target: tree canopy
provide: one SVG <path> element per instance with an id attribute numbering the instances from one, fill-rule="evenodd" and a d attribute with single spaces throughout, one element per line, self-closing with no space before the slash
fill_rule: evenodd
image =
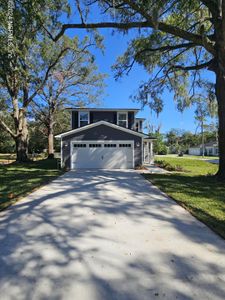
<path id="1" fill-rule="evenodd" d="M 225 178 L 225 49 L 225 1 L 207 0 L 128 0 L 101 0 L 97 1 L 85 0 L 76 0 L 77 8 L 80 14 L 80 22 L 64 24 L 59 32 L 55 35 L 50 36 L 57 41 L 70 28 L 78 29 L 111 28 L 116 29 L 124 34 L 131 29 L 137 29 L 135 37 L 130 42 L 124 55 L 118 58 L 114 66 L 117 77 L 129 72 L 135 62 L 141 65 L 149 72 L 149 80 L 141 84 L 137 94 L 134 98 L 145 105 L 147 104 L 159 114 L 163 108 L 163 92 L 166 88 L 173 93 L 178 107 L 181 111 L 186 107 L 192 104 L 202 94 L 206 100 L 214 101 L 216 96 L 218 104 L 220 165 L 218 174 L 219 178 Z M 96 3 L 102 12 L 94 23 L 87 13 L 87 8 L 91 11 L 96 9 Z M 204 75 L 203 70 L 209 70 L 215 73 L 215 82 L 208 81 Z"/>

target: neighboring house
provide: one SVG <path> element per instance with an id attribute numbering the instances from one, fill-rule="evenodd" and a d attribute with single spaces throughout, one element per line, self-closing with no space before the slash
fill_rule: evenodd
<path id="1" fill-rule="evenodd" d="M 151 138 L 142 132 L 144 119 L 135 117 L 139 109 L 123 109 L 91 108 L 70 108 L 71 114 L 71 124 L 72 130 L 58 135 L 55 137 L 61 140 L 61 166 L 70 169 L 95 168 L 115 169 L 120 168 L 126 169 L 135 167 L 145 163 L 148 164 L 152 162 L 153 158 L 153 142 L 154 138 Z"/>
<path id="2" fill-rule="evenodd" d="M 218 143 L 216 142 L 209 142 L 204 145 L 204 155 L 209 156 L 218 156 L 219 153 L 218 148 Z M 203 154 L 203 150 L 202 143 L 201 145 L 193 147 L 190 147 L 188 153 L 189 151 L 189 155 L 195 155 L 199 156 Z"/>

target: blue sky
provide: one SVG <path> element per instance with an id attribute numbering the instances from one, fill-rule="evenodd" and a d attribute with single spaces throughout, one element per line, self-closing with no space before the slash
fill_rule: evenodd
<path id="1" fill-rule="evenodd" d="M 105 90 L 105 95 L 103 98 L 101 106 L 110 108 L 117 107 L 124 108 L 122 107 L 131 108 L 141 108 L 141 104 L 134 102 L 128 98 L 136 92 L 140 83 L 148 79 L 148 74 L 143 67 L 139 66 L 136 64 L 130 72 L 128 76 L 124 75 L 119 81 L 115 81 L 113 72 L 112 72 L 111 68 L 118 56 L 123 54 L 127 47 L 128 41 L 134 36 L 134 32 L 131 31 L 128 35 L 123 35 L 117 32 L 112 35 L 112 29 L 103 29 L 99 31 L 104 37 L 104 44 L 105 48 L 104 55 L 100 51 L 93 49 L 93 53 L 96 58 L 96 63 L 100 72 L 107 73 L 108 77 L 105 81 L 106 85 Z M 147 106 L 137 115 L 140 117 L 145 117 L 150 124 L 156 127 L 160 125 L 161 127 L 161 132 L 166 133 L 172 128 L 177 128 L 195 132 L 197 125 L 194 119 L 194 108 L 190 108 L 181 113 L 176 109 L 176 105 L 173 99 L 173 94 L 167 92 L 163 94 L 164 102 L 164 110 L 158 117 L 153 113 L 150 110 Z M 70 36 L 78 35 L 81 38 L 87 34 L 84 30 L 78 30 L 69 30 L 65 32 Z M 92 21 L 96 21 L 95 17 Z"/>

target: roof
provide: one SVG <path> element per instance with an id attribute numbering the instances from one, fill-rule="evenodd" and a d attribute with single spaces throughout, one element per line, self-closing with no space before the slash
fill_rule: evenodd
<path id="1" fill-rule="evenodd" d="M 215 141 L 211 142 L 209 142 L 204 144 L 204 147 L 211 147 L 215 146 L 218 147 L 218 143 Z M 202 148 L 202 144 L 199 145 L 190 147 L 191 148 Z"/>
<path id="2" fill-rule="evenodd" d="M 71 134 L 86 130 L 87 130 L 94 127 L 101 125 L 105 125 L 128 133 L 145 138 L 149 138 L 150 137 L 146 134 L 139 132 L 126 128 L 122 127 L 118 125 L 116 125 L 106 121 L 97 121 L 99 122 L 89 124 L 82 127 L 77 128 L 60 134 L 55 136 L 55 137 L 59 139 L 65 136 L 71 135 Z"/>
<path id="3" fill-rule="evenodd" d="M 132 111 L 137 112 L 141 109 L 135 108 L 98 108 L 82 107 L 71 107 L 66 109 L 70 110 L 81 111 L 83 110 L 88 111 Z"/>

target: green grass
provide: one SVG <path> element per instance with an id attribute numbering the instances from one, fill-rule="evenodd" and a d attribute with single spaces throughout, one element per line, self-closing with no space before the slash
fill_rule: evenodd
<path id="1" fill-rule="evenodd" d="M 181 172 L 173 172 L 166 174 L 145 174 L 144 176 L 163 191 L 193 214 L 197 218 L 207 225 L 225 239 L 225 184 L 216 180 L 212 175 L 216 173 L 218 166 L 201 160 L 185 158 L 181 160 L 178 158 L 164 158 L 160 157 L 160 160 L 164 160 L 171 165 L 174 166 L 180 165 L 185 171 Z"/>
<path id="2" fill-rule="evenodd" d="M 176 154 L 168 154 L 166 155 L 157 155 L 155 156 L 156 158 L 157 159 L 172 158 L 170 157 L 176 158 L 183 159 L 185 158 L 202 160 L 210 160 L 219 159 L 219 157 L 217 156 L 207 156 L 201 157 L 203 156 L 197 156 L 185 154 L 184 155 L 180 157 Z"/>
<path id="3" fill-rule="evenodd" d="M 12 153 L 13 154 L 8 153 L 10 154 L 0 153 L 0 162 L 2 160 L 6 161 L 4 160 L 15 160 L 16 159 L 16 155 Z"/>
<path id="4" fill-rule="evenodd" d="M 49 182 L 64 172 L 57 169 L 57 160 L 48 160 L 46 159 L 27 163 L 19 164 L 15 162 L 7 165 L 0 166 L 0 210 L 2 210 L 14 203 L 19 199 L 39 187 Z"/>

